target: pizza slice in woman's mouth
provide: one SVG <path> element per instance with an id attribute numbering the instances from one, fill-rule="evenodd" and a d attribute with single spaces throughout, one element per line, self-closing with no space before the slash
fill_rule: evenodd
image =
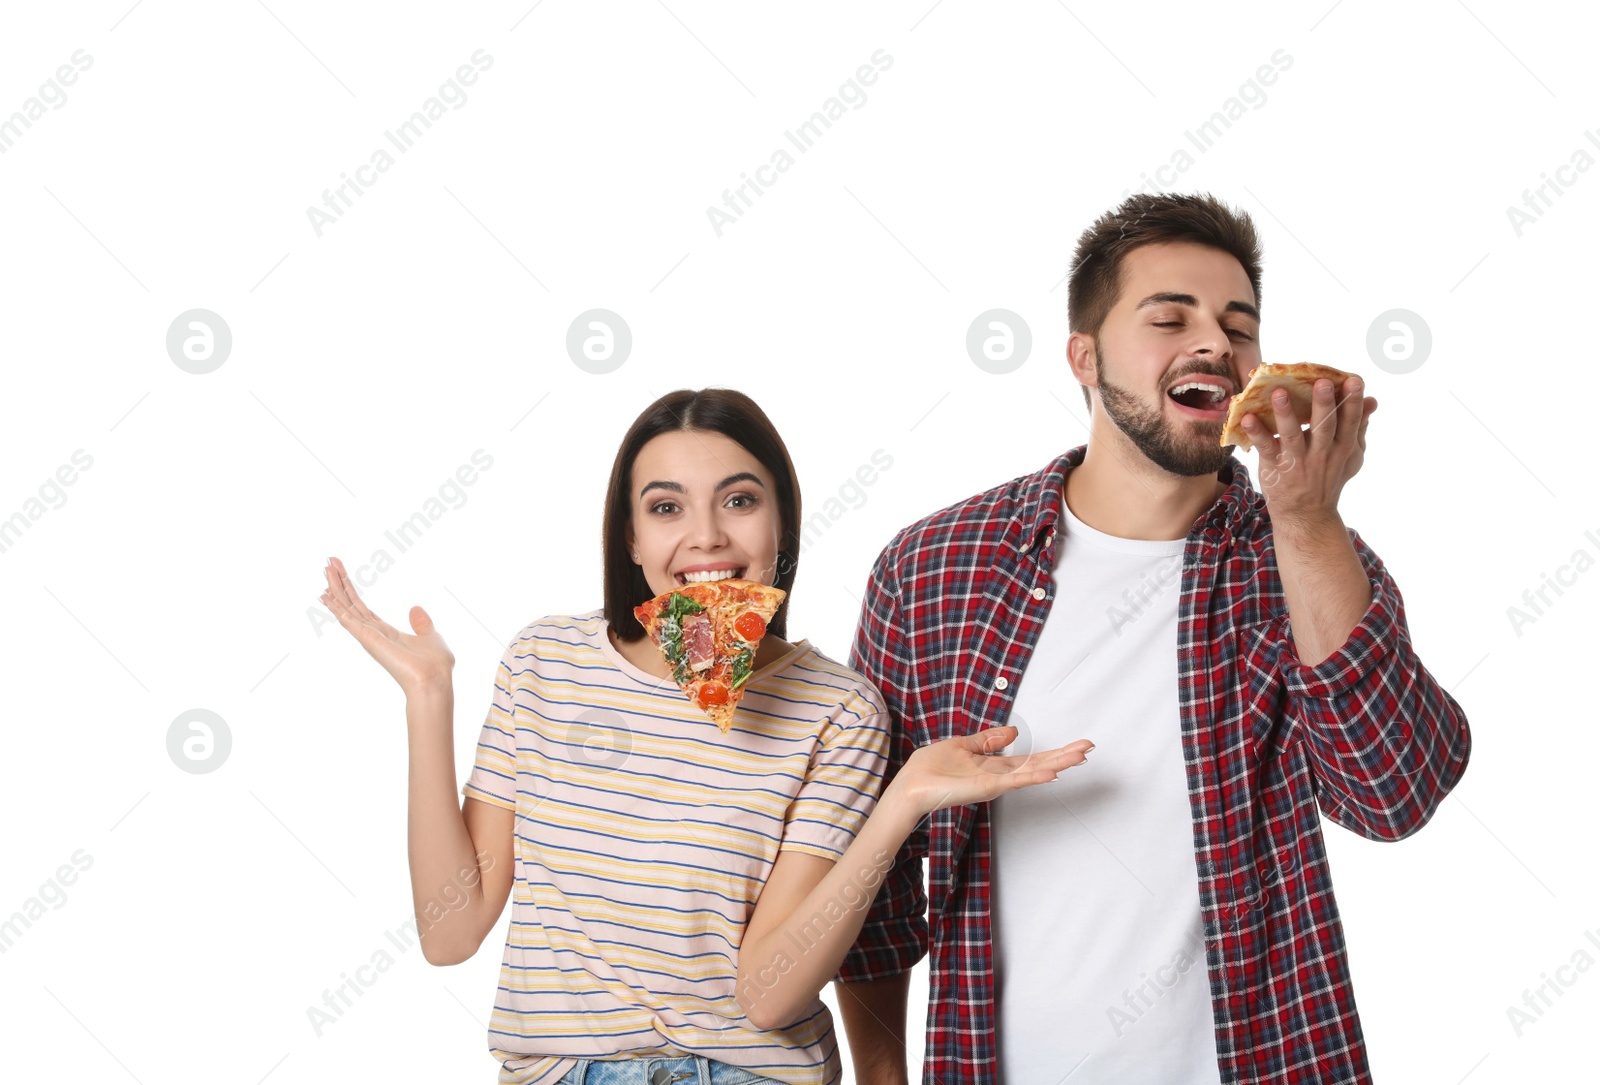
<path id="1" fill-rule="evenodd" d="M 705 712 L 723 733 L 729 731 L 735 711 L 754 668 L 753 658 L 770 622 L 787 594 L 783 590 L 740 577 L 687 583 L 638 605 L 633 612 L 672 669 L 672 678 L 692 703 Z"/>

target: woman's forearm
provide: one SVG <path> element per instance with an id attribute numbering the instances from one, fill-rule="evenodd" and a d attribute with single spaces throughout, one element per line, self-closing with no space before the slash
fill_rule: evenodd
<path id="1" fill-rule="evenodd" d="M 408 855 L 415 913 L 424 957 L 432 964 L 453 964 L 472 956 L 482 938 L 478 922 L 484 895 L 478 859 L 457 798 L 453 740 L 453 691 L 448 680 L 407 696 L 406 707 L 409 763 L 408 782 Z"/>
<path id="2" fill-rule="evenodd" d="M 786 1028 L 805 1013 L 826 983 L 833 978 L 858 935 L 875 896 L 896 855 L 922 816 L 891 782 L 851 845 L 813 889 L 780 921 L 754 943 L 745 943 L 739 950 L 738 1000 L 752 1024 L 764 1029 Z"/>

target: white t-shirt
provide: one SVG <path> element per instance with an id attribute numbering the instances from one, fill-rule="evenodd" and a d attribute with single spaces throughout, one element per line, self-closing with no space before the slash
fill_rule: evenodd
<path id="1" fill-rule="evenodd" d="M 1003 1084 L 1058 1082 L 1070 1073 L 1071 1085 L 1217 1085 L 1219 1079 L 1190 812 L 1180 735 L 1176 642 L 1184 541 L 1126 540 L 1095 531 L 1064 507 L 1054 575 L 1056 596 L 1016 695 L 1010 722 L 1022 730 L 1009 752 L 1050 749 L 1084 737 L 1096 746 L 1085 765 L 1066 771 L 1059 780 L 1008 794 L 992 802 L 993 907 L 998 1043 Z"/>

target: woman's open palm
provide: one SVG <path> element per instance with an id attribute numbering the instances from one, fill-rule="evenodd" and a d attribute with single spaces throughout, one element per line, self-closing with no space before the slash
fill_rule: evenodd
<path id="1" fill-rule="evenodd" d="M 408 616 L 414 635 L 402 632 L 376 616 L 358 596 L 341 561 L 331 557 L 325 572 L 329 588 L 319 597 L 341 624 L 397 682 L 408 696 L 429 686 L 449 682 L 455 659 L 431 619 L 420 605 L 412 607 Z"/>
<path id="2" fill-rule="evenodd" d="M 1055 780 L 1059 772 L 1084 762 L 1093 744 L 1085 738 L 1051 750 L 1020 755 L 1000 756 L 991 753 L 1005 748 L 1018 737 L 1018 728 L 1008 725 L 939 741 L 915 750 L 894 782 L 907 792 L 915 808 L 925 813 L 960 805 L 991 800 L 1010 790 Z"/>

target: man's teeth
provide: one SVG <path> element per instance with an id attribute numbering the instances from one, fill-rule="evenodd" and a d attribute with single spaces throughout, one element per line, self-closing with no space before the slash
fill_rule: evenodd
<path id="1" fill-rule="evenodd" d="M 1169 395 L 1175 397 L 1192 390 L 1202 390 L 1210 393 L 1213 404 L 1230 397 L 1224 387 L 1207 382 L 1196 382 L 1192 381 L 1184 383 L 1169 390 Z"/>
<path id="2" fill-rule="evenodd" d="M 722 570 L 718 571 L 693 572 L 681 574 L 686 583 L 694 583 L 715 581 L 737 577 L 739 570 Z"/>

